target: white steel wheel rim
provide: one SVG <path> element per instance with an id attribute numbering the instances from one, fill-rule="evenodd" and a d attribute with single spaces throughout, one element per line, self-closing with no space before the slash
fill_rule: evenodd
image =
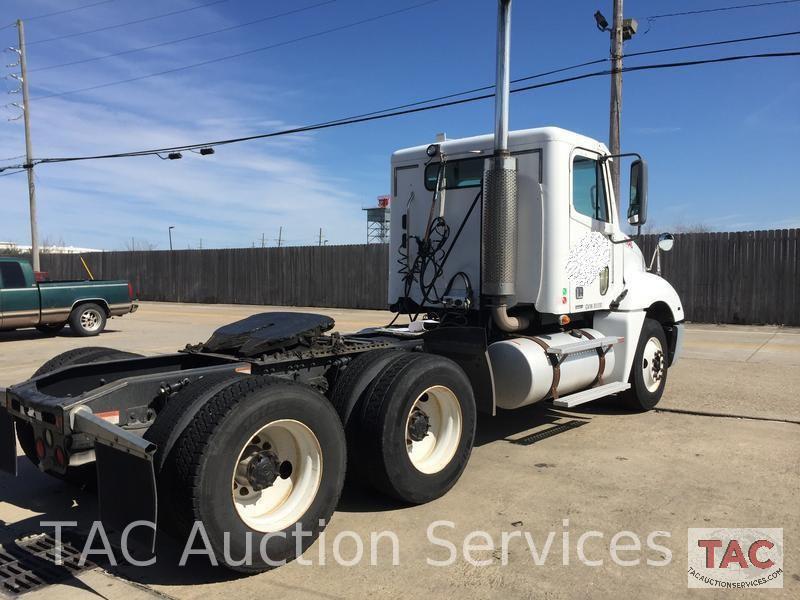
<path id="1" fill-rule="evenodd" d="M 99 312 L 95 309 L 87 309 L 81 313 L 80 320 L 81 326 L 88 331 L 94 331 L 98 329 L 100 325 L 101 319 Z"/>
<path id="2" fill-rule="evenodd" d="M 647 342 L 644 349 L 642 361 L 643 380 L 648 391 L 652 393 L 656 391 L 661 384 L 666 369 L 664 353 L 660 340 L 655 337 L 651 337 Z"/>
<path id="3" fill-rule="evenodd" d="M 442 471 L 451 461 L 458 449 L 462 431 L 462 414 L 460 404 L 455 394 L 446 386 L 432 386 L 421 393 L 412 405 L 406 420 L 406 448 L 408 456 L 413 466 L 422 473 L 433 474 Z M 422 411 L 429 423 L 428 431 L 420 441 L 411 440 L 409 429 L 415 411 Z"/>
<path id="4" fill-rule="evenodd" d="M 285 419 L 271 422 L 254 434 L 242 448 L 234 465 L 231 486 L 232 499 L 239 518 L 249 527 L 256 531 L 267 533 L 280 531 L 299 521 L 311 505 L 316 496 L 321 484 L 323 464 L 321 447 L 315 433 L 304 424 L 295 420 Z M 281 464 L 288 462 L 291 466 L 291 472 L 287 477 L 279 476 L 270 487 L 256 491 L 242 484 L 241 475 L 237 478 L 237 470 L 254 446 L 273 451 Z"/>

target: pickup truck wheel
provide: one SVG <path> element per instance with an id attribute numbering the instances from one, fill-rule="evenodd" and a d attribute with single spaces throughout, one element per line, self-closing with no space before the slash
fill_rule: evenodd
<path id="1" fill-rule="evenodd" d="M 388 364 L 372 385 L 366 403 L 361 426 L 359 459 L 365 462 L 364 466 L 373 486 L 389 495 L 411 504 L 421 504 L 442 496 L 458 481 L 469 459 L 474 439 L 476 420 L 476 410 L 473 392 L 467 376 L 457 364 L 445 357 L 424 353 L 409 353 Z"/>
<path id="2" fill-rule="evenodd" d="M 68 366 L 111 360 L 119 360 L 127 358 L 137 358 L 143 355 L 102 347 L 83 347 L 62 353 L 47 361 L 35 371 L 32 377 L 37 377 Z M 24 453 L 33 464 L 38 466 L 39 462 L 35 447 L 35 438 L 32 425 L 28 422 L 20 419 L 16 419 L 16 428 L 18 441 Z M 76 467 L 68 467 L 66 474 L 62 476 L 53 473 L 54 476 L 60 477 L 72 483 L 83 486 L 94 483 L 95 470 L 93 463 Z"/>
<path id="3" fill-rule="evenodd" d="M 660 323 L 654 319 L 646 318 L 643 325 L 629 379 L 631 386 L 623 395 L 625 402 L 630 409 L 639 412 L 650 410 L 655 407 L 661 398 L 666 384 L 668 367 L 667 344 L 665 332 Z"/>
<path id="4" fill-rule="evenodd" d="M 84 337 L 93 336 L 97 335 L 104 330 L 107 318 L 105 309 L 97 304 L 91 303 L 77 305 L 72 311 L 69 318 L 70 329 L 77 335 Z"/>
<path id="5" fill-rule="evenodd" d="M 219 562 L 234 570 L 245 572 L 259 572 L 289 562 L 309 547 L 324 529 L 336 506 L 343 486 L 346 458 L 344 433 L 339 418 L 326 398 L 310 387 L 272 377 L 254 376 L 234 381 L 206 402 L 180 436 L 157 476 L 159 484 L 168 479 L 178 527 L 184 539 L 202 525 L 210 546 Z"/>
<path id="6" fill-rule="evenodd" d="M 40 332 L 46 335 L 56 335 L 66 326 L 66 322 L 62 323 L 50 324 L 45 324 L 37 326 L 36 329 Z"/>

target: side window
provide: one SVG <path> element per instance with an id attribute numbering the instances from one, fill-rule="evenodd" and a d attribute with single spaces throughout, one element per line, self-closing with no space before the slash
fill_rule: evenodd
<path id="1" fill-rule="evenodd" d="M 0 262 L 0 279 L 4 288 L 23 288 L 27 287 L 24 275 L 21 267 L 18 263 L 12 262 Z"/>
<path id="2" fill-rule="evenodd" d="M 455 189 L 471 187 L 479 187 L 482 181 L 484 165 L 484 159 L 480 157 L 463 159 L 448 161 L 445 167 L 446 189 Z M 425 171 L 425 186 L 427 190 L 432 191 L 435 189 L 440 167 L 440 163 L 437 162 L 428 164 Z"/>
<path id="3" fill-rule="evenodd" d="M 593 159 L 577 155 L 573 160 L 572 197 L 573 206 L 577 212 L 601 221 L 609 222 L 608 209 L 605 188 L 605 181 L 602 166 L 599 162 Z"/>

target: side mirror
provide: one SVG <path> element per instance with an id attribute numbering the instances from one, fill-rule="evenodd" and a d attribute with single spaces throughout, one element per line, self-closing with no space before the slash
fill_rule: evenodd
<path id="1" fill-rule="evenodd" d="M 647 164 L 644 160 L 640 159 L 635 161 L 631 164 L 630 181 L 630 193 L 628 213 L 627 213 L 629 225 L 641 226 L 645 224 L 647 216 Z"/>
<path id="2" fill-rule="evenodd" d="M 661 251 L 668 252 L 673 248 L 674 242 L 674 236 L 669 233 L 663 233 L 659 235 L 658 242 L 658 247 Z"/>

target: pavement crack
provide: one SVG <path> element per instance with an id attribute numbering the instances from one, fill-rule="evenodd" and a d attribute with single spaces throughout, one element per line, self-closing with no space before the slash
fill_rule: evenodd
<path id="1" fill-rule="evenodd" d="M 669 408 L 654 408 L 655 412 L 660 412 L 682 414 L 698 416 L 716 417 L 751 420 L 758 421 L 766 421 L 770 422 L 800 424 L 800 419 L 796 419 L 773 417 L 763 417 L 748 415 L 725 413 L 687 409 Z"/>
<path id="2" fill-rule="evenodd" d="M 777 336 L 778 332 L 779 331 L 775 331 L 772 335 L 755 349 L 748 357 L 744 362 L 749 362 L 751 358 L 752 358 L 762 349 Z"/>

